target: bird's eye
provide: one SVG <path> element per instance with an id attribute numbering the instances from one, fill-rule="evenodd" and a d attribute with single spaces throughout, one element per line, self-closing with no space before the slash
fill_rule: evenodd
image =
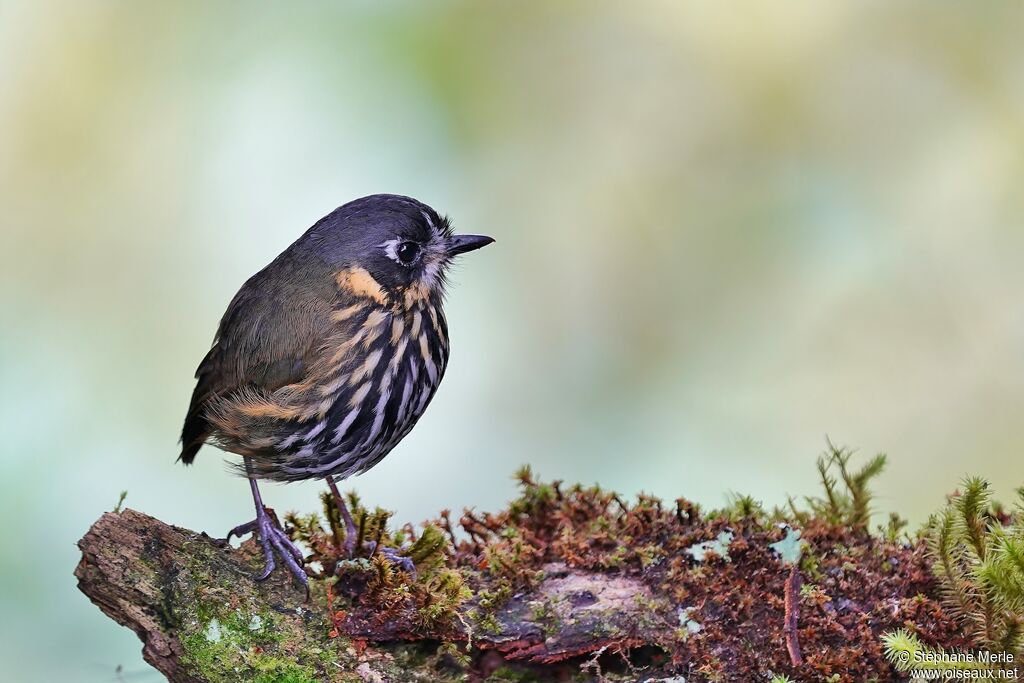
<path id="1" fill-rule="evenodd" d="M 396 252 L 399 260 L 404 264 L 409 265 L 413 263 L 420 251 L 420 247 L 417 243 L 409 241 L 400 243 Z"/>

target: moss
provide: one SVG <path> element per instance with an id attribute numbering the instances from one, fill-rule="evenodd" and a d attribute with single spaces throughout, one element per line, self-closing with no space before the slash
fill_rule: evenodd
<path id="1" fill-rule="evenodd" d="M 555 620 L 555 614 L 551 605 L 546 599 L 532 601 L 530 604 L 530 620 L 535 623 L 547 627 L 551 626 Z"/>
<path id="2" fill-rule="evenodd" d="M 238 680 L 242 678 L 259 682 L 304 683 L 320 680 L 314 667 L 298 664 L 291 655 L 275 655 L 270 652 L 275 639 L 266 637 L 266 633 L 256 632 L 231 621 L 221 622 L 215 618 L 181 639 L 184 651 L 182 662 L 193 669 L 202 677 L 212 682 Z"/>
<path id="3" fill-rule="evenodd" d="M 749 495 L 732 494 L 730 497 L 729 505 L 719 514 L 734 521 L 745 520 L 749 520 L 758 521 L 764 514 L 764 510 L 761 503 Z"/>
<path id="4" fill-rule="evenodd" d="M 387 511 L 366 508 L 356 495 L 348 494 L 361 548 L 356 558 L 341 557 L 344 532 L 329 496 L 325 496 L 323 515 L 288 515 L 291 535 L 313 551 L 308 563 L 324 567 L 311 581 L 316 608 L 306 627 L 323 630 L 314 646 L 293 652 L 295 615 L 262 614 L 256 605 L 227 605 L 228 585 L 210 589 L 193 615 L 176 615 L 190 622 L 185 639 L 187 660 L 200 670 L 234 671 L 237 679 L 303 681 L 330 671 L 335 680 L 357 680 L 355 665 L 366 661 L 387 680 L 464 681 L 482 639 L 508 644 L 522 637 L 516 629 L 525 620 L 543 629 L 542 648 L 565 632 L 580 639 L 536 669 L 570 680 L 636 680 L 636 670 L 670 675 L 693 671 L 708 680 L 754 680 L 767 670 L 794 673 L 782 643 L 783 584 L 793 562 L 803 580 L 800 623 L 811 672 L 818 681 L 848 667 L 860 681 L 892 673 L 872 639 L 915 615 L 931 615 L 929 637 L 950 637 L 950 622 L 937 612 L 934 591 L 923 569 L 921 548 L 896 541 L 897 532 L 871 538 L 867 529 L 868 482 L 885 462 L 877 458 L 855 471 L 848 450 L 831 448 L 819 464 L 825 495 L 769 512 L 748 496 L 734 497 L 726 509 L 705 514 L 682 498 L 666 508 L 659 499 L 641 494 L 632 504 L 607 489 L 540 481 L 528 467 L 519 472 L 520 496 L 497 514 L 466 510 L 457 523 L 465 533 L 458 537 L 450 512 L 420 527 L 391 525 Z M 636 595 L 630 618 L 548 597 L 538 586 L 565 574 L 607 573 L 649 590 Z M 546 680 L 535 669 L 501 665 L 488 681 Z M 369 634 L 378 642 L 369 661 L 357 639 L 350 648 L 343 636 Z M 862 617 L 874 605 L 895 601 L 901 609 L 872 612 L 869 625 Z M 637 641 L 645 642 L 646 663 L 633 670 Z M 410 573 L 384 555 L 410 559 L 417 571 Z M 426 640 L 420 645 L 382 646 L 379 641 Z M 260 614 L 259 628 L 252 629 L 251 614 Z M 533 656 L 512 648 L 507 656 Z M 699 622 L 690 617 L 699 604 Z M 851 605 L 850 595 L 865 604 Z"/>
<path id="5" fill-rule="evenodd" d="M 809 577 L 813 581 L 820 581 L 823 577 L 820 567 L 820 559 L 810 544 L 805 541 L 801 543 L 801 555 L 799 564 L 801 571 Z"/>
<path id="6" fill-rule="evenodd" d="M 434 525 L 426 525 L 418 537 L 405 554 L 418 566 L 430 566 L 435 568 L 443 564 L 448 548 L 447 539 L 441 529 Z"/>
<path id="7" fill-rule="evenodd" d="M 316 669 L 309 665 L 299 664 L 297 660 L 306 658 L 307 653 L 279 652 L 278 645 L 287 637 L 284 628 L 278 623 L 282 618 L 270 610 L 260 612 L 241 609 L 230 610 L 223 606 L 200 602 L 196 617 L 181 640 L 184 650 L 182 661 L 211 681 L 223 681 L 236 680 L 240 677 L 267 683 L 274 681 L 301 683 L 318 680 Z"/>
<path id="8" fill-rule="evenodd" d="M 473 623 L 478 634 L 484 637 L 498 635 L 501 631 L 501 625 L 497 619 L 494 611 L 486 611 L 473 609 L 467 612 L 467 619 Z"/>
<path id="9" fill-rule="evenodd" d="M 304 683 L 325 680 L 326 672 L 334 670 L 335 662 L 346 660 L 339 650 L 343 642 L 329 640 L 325 627 L 319 637 L 306 631 L 307 620 L 295 618 L 304 613 L 304 608 L 279 610 L 262 600 L 261 593 L 239 593 L 228 572 L 218 573 L 219 581 L 208 581 L 212 567 L 218 567 L 217 547 L 207 542 L 197 542 L 189 549 L 194 561 L 176 576 L 174 591 L 183 594 L 172 599 L 175 605 L 188 607 L 179 615 L 179 639 L 183 646 L 182 665 L 196 672 L 196 677 L 211 681 L 253 680 L 259 683 Z M 309 624 L 317 624 L 315 617 Z"/>
<path id="10" fill-rule="evenodd" d="M 384 680 L 408 683 L 460 683 L 466 680 L 463 672 L 469 665 L 468 656 L 454 644 L 446 643 L 436 646 L 426 643 L 398 644 L 386 649 L 387 655 L 374 661 L 372 668 L 383 676 Z M 364 679 L 360 677 L 353 680 L 363 683 Z"/>
<path id="11" fill-rule="evenodd" d="M 446 569 L 440 571 L 428 579 L 425 584 L 425 593 L 418 610 L 418 621 L 423 627 L 428 628 L 452 622 L 458 618 L 459 610 L 464 603 L 472 597 L 472 592 L 466 584 L 461 574 L 454 570 Z"/>
<path id="12" fill-rule="evenodd" d="M 659 563 L 664 559 L 665 555 L 664 551 L 657 545 L 650 544 L 639 547 L 635 550 L 640 563 L 641 568 L 645 569 Z"/>
<path id="13" fill-rule="evenodd" d="M 476 603 L 484 610 L 492 611 L 505 605 L 511 597 L 513 593 L 512 587 L 508 582 L 498 581 L 488 588 L 481 588 L 476 595 Z"/>
<path id="14" fill-rule="evenodd" d="M 534 683 L 538 680 L 536 674 L 523 669 L 519 669 L 506 666 L 502 666 L 493 672 L 487 679 L 488 683 Z"/>
<path id="15" fill-rule="evenodd" d="M 884 469 L 887 457 L 883 454 L 876 455 L 858 470 L 852 470 L 849 466 L 855 452 L 845 447 L 838 447 L 828 440 L 828 451 L 817 460 L 819 475 L 825 495 L 820 498 L 808 498 L 807 501 L 813 514 L 835 524 L 840 524 L 862 531 L 866 531 L 870 520 L 870 507 L 871 499 L 870 484 Z"/>
<path id="16" fill-rule="evenodd" d="M 638 625 L 641 630 L 653 632 L 663 630 L 666 625 L 665 616 L 673 612 L 672 606 L 667 601 L 648 596 L 641 594 L 637 594 L 633 601 L 639 609 L 638 611 L 639 615 Z"/>
<path id="17" fill-rule="evenodd" d="M 293 662 L 271 658 L 265 658 L 256 665 L 257 675 L 252 679 L 256 683 L 316 683 L 321 680 L 313 669 L 297 665 Z"/>
<path id="18" fill-rule="evenodd" d="M 473 594 L 464 571 L 451 566 L 452 548 L 443 526 L 427 524 L 417 531 L 410 524 L 394 530 L 389 527 L 390 513 L 381 509 L 368 510 L 354 493 L 348 493 L 348 504 L 357 528 L 356 557 L 343 555 L 344 529 L 332 496 L 322 496 L 324 523 L 316 515 L 302 516 L 292 513 L 287 516 L 293 538 L 309 547 L 313 552 L 307 559 L 307 566 L 318 565 L 325 569 L 313 575 L 312 588 L 330 621 L 324 633 L 334 639 L 348 632 L 379 628 L 380 623 L 398 634 L 472 631 L 465 606 Z"/>
<path id="19" fill-rule="evenodd" d="M 996 653 L 1009 653 L 1012 661 L 1021 661 L 1024 656 L 1024 490 L 1018 490 L 1018 503 L 1012 510 L 992 500 L 990 484 L 979 478 L 973 477 L 963 481 L 962 491 L 950 497 L 945 507 L 929 520 L 925 538 L 932 564 L 932 571 L 940 585 L 946 608 L 972 637 L 972 645 L 979 650 Z M 942 649 L 923 643 L 916 634 L 901 629 L 887 633 L 884 638 L 887 655 L 899 670 L 909 654 L 942 654 Z M 887 560 L 891 572 L 899 571 L 898 562 Z M 981 665 L 982 670 L 1002 668 L 1006 665 L 1001 662 L 993 666 Z"/>

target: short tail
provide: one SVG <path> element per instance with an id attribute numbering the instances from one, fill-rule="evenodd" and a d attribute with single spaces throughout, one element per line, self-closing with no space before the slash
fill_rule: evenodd
<path id="1" fill-rule="evenodd" d="M 216 362 L 219 346 L 215 343 L 197 368 L 196 375 L 197 383 L 193 392 L 183 426 L 181 437 L 182 450 L 178 459 L 186 465 L 191 464 L 211 433 L 211 428 L 206 416 L 206 410 L 208 402 L 215 394 L 213 385 L 216 377 Z"/>
<path id="2" fill-rule="evenodd" d="M 190 465 L 209 436 L 209 425 L 203 413 L 203 406 L 193 405 L 186 417 L 181 436 L 182 449 L 178 459 L 186 465 Z"/>
<path id="3" fill-rule="evenodd" d="M 196 444 L 191 444 L 188 446 L 183 448 L 178 458 L 178 461 L 182 462 L 186 465 L 190 465 L 194 460 L 203 443 L 201 442 Z"/>
<path id="4" fill-rule="evenodd" d="M 186 424 L 186 430 L 183 434 L 182 439 L 182 449 L 178 459 L 186 465 L 192 464 L 198 452 L 204 444 L 208 434 L 203 432 L 193 435 L 188 435 L 188 427 Z"/>

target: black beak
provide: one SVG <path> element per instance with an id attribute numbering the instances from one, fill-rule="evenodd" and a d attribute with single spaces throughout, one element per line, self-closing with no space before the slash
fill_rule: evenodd
<path id="1" fill-rule="evenodd" d="M 492 238 L 487 236 L 473 235 L 454 235 L 448 239 L 447 246 L 447 250 L 449 257 L 473 251 L 488 245 L 496 241 Z"/>

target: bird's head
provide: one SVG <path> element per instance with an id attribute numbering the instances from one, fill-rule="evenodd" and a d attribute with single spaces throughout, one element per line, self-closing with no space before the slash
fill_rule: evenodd
<path id="1" fill-rule="evenodd" d="M 453 234 L 449 220 L 421 202 L 400 195 L 372 195 L 351 202 L 337 209 L 313 226 L 306 236 L 320 258 L 325 258 L 337 275 L 339 284 L 358 294 L 397 304 L 403 302 L 411 306 L 417 301 L 438 301 L 443 294 L 446 270 L 456 256 L 485 246 L 495 241 L 487 236 Z"/>

